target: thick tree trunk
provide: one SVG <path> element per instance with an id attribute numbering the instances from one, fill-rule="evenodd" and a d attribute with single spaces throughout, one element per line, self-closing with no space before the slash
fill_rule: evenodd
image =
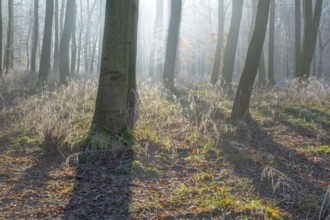
<path id="1" fill-rule="evenodd" d="M 322 8 L 323 0 L 317 0 L 315 4 L 314 17 L 313 14 L 313 6 L 312 1 L 304 1 L 304 20 L 305 26 L 304 33 L 303 46 L 301 54 L 301 64 L 302 68 L 298 77 L 301 79 L 307 80 L 309 78 L 310 74 L 310 69 L 316 45 L 317 35 L 318 29 L 319 27 Z"/>
<path id="2" fill-rule="evenodd" d="M 177 49 L 179 40 L 180 25 L 181 17 L 181 13 L 182 1 L 180 0 L 172 0 L 171 3 L 171 12 L 169 28 L 167 42 L 165 60 L 163 74 L 163 83 L 165 88 L 170 90 L 174 90 L 174 84 L 175 66 L 177 53 Z"/>
<path id="3" fill-rule="evenodd" d="M 243 5 L 243 1 L 241 0 L 232 0 L 232 12 L 231 23 L 228 35 L 228 38 L 226 46 L 224 53 L 224 63 L 222 71 L 222 84 L 225 88 L 225 90 L 230 91 L 232 90 L 231 85 L 233 76 L 235 60 L 236 51 L 238 40 L 239 33 L 242 14 Z"/>
<path id="4" fill-rule="evenodd" d="M 31 70 L 32 72 L 36 72 L 36 58 L 38 42 L 39 29 L 38 25 L 39 17 L 39 0 L 34 0 L 34 20 L 33 37 L 32 43 L 31 56 L 31 62 L 30 67 L 31 65 Z"/>
<path id="5" fill-rule="evenodd" d="M 218 0 L 218 34 L 216 51 L 214 65 L 213 64 L 213 69 L 211 77 L 211 84 L 215 84 L 218 81 L 220 66 L 222 54 L 222 49 L 224 33 L 224 0 Z"/>
<path id="6" fill-rule="evenodd" d="M 69 77 L 70 79 L 69 60 L 69 49 L 72 32 L 74 21 L 74 15 L 73 11 L 75 10 L 76 4 L 76 0 L 69 0 L 67 1 L 65 22 L 60 44 L 60 84 L 67 84 L 67 81 Z"/>
<path id="7" fill-rule="evenodd" d="M 269 54 L 268 59 L 269 57 L 268 68 L 268 85 L 272 87 L 273 86 L 275 85 L 274 68 L 274 52 L 275 34 L 275 0 L 271 0 L 270 10 L 269 21 Z"/>
<path id="8" fill-rule="evenodd" d="M 133 9 L 131 21 L 132 27 L 131 39 L 130 58 L 129 72 L 128 79 L 128 102 L 127 106 L 128 114 L 128 127 L 129 129 L 133 129 L 136 119 L 137 97 L 138 99 L 136 76 L 136 69 L 137 47 L 137 39 L 138 27 L 139 5 L 139 0 L 132 0 L 132 11 Z"/>
<path id="9" fill-rule="evenodd" d="M 244 120 L 248 116 L 249 112 L 250 99 L 253 87 L 256 76 L 262 50 L 267 28 L 268 14 L 269 12 L 270 0 L 259 0 L 254 31 L 248 50 L 245 64 L 239 83 L 234 102 L 231 115 L 231 119 L 236 120 Z"/>
<path id="10" fill-rule="evenodd" d="M 46 7 L 45 24 L 43 41 L 41 55 L 39 73 L 39 80 L 41 84 L 47 84 L 48 77 L 48 73 L 50 66 L 50 59 L 51 45 L 52 29 L 53 21 L 54 1 L 52 0 L 47 0 L 46 3 Z"/>
<path id="11" fill-rule="evenodd" d="M 132 36 L 136 36 L 135 29 L 132 23 L 134 0 L 113 0 L 106 2 L 106 14 L 104 34 L 103 45 L 101 69 L 95 111 L 93 121 L 93 127 L 100 127 L 113 134 L 118 134 L 128 128 L 128 92 L 129 80 L 131 72 L 131 66 L 135 65 L 131 59 L 132 47 L 137 42 L 132 42 L 133 38 Z"/>

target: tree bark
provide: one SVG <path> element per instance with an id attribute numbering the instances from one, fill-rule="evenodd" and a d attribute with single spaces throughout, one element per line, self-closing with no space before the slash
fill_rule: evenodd
<path id="1" fill-rule="evenodd" d="M 66 9 L 66 13 L 64 26 L 63 33 L 61 38 L 60 47 L 60 84 L 66 85 L 70 77 L 69 62 L 69 49 L 73 26 L 74 24 L 74 15 L 73 11 L 75 10 L 76 4 L 76 0 L 68 0 L 67 2 Z"/>
<path id="2" fill-rule="evenodd" d="M 301 1 L 299 0 L 295 0 L 295 76 L 297 79 L 300 75 L 300 66 L 301 46 Z"/>
<path id="3" fill-rule="evenodd" d="M 165 88 L 170 90 L 173 91 L 174 89 L 174 81 L 175 67 L 177 51 L 179 39 L 180 26 L 182 1 L 180 0 L 172 0 L 171 3 L 171 12 L 169 28 L 168 34 L 166 51 L 164 67 L 163 74 L 163 83 Z"/>
<path id="4" fill-rule="evenodd" d="M 14 66 L 14 57 L 13 52 L 14 48 L 13 47 L 13 42 L 14 38 L 13 33 L 14 29 L 13 28 L 13 0 L 8 0 L 8 22 L 7 37 L 7 41 L 5 53 L 5 58 L 4 56 L 5 61 L 4 62 L 5 68 L 8 72 L 8 70 L 13 68 Z"/>
<path id="5" fill-rule="evenodd" d="M 275 34 L 275 0 L 271 0 L 270 10 L 269 21 L 269 54 L 268 59 L 269 57 L 268 64 L 268 85 L 271 86 L 271 87 L 275 85 L 274 68 L 274 52 Z"/>
<path id="6" fill-rule="evenodd" d="M 77 49 L 76 32 L 76 20 L 77 10 L 77 6 L 75 3 L 73 11 L 71 12 L 73 17 L 72 20 L 73 18 L 72 30 L 71 34 L 72 42 L 72 46 L 71 63 L 71 71 L 70 71 L 72 75 L 74 75 L 76 70 L 76 65 Z"/>
<path id="7" fill-rule="evenodd" d="M 314 17 L 313 14 L 312 1 L 304 1 L 304 19 L 305 27 L 304 32 L 303 47 L 301 53 L 301 65 L 302 67 L 300 73 L 298 77 L 300 79 L 306 80 L 309 78 L 310 74 L 310 69 L 316 45 L 317 35 L 319 27 L 322 8 L 323 2 L 323 0 L 317 0 L 315 4 Z"/>
<path id="8" fill-rule="evenodd" d="M 59 18 L 58 14 L 59 14 L 58 0 L 56 0 L 54 1 L 55 5 L 54 20 L 54 49 L 53 66 L 53 72 L 58 72 L 59 70 L 59 35 L 61 31 L 63 30 L 59 31 Z M 63 7 L 64 9 L 64 6 Z"/>
<path id="9" fill-rule="evenodd" d="M 39 28 L 38 22 L 39 20 L 39 0 L 34 0 L 34 20 L 33 37 L 32 43 L 31 56 L 31 70 L 32 72 L 36 72 L 36 58 L 38 42 Z"/>
<path id="10" fill-rule="evenodd" d="M 156 16 L 154 24 L 153 37 L 152 47 L 151 48 L 149 62 L 149 76 L 153 79 L 155 79 L 155 77 L 161 75 L 161 71 L 159 74 L 157 71 L 158 70 L 157 65 L 159 61 L 158 58 L 159 54 L 156 55 L 159 45 L 160 35 L 162 35 L 163 23 L 163 0 L 157 0 L 156 7 Z"/>
<path id="11" fill-rule="evenodd" d="M 232 0 L 232 13 L 230 29 L 229 28 L 228 38 L 226 46 L 224 53 L 224 63 L 222 71 L 222 83 L 220 83 L 224 86 L 225 90 L 230 91 L 232 90 L 231 85 L 233 76 L 235 60 L 237 46 L 239 33 L 242 14 L 243 5 L 243 1 L 241 0 Z"/>
<path id="12" fill-rule="evenodd" d="M 41 84 L 47 84 L 48 76 L 48 72 L 50 68 L 50 60 L 51 44 L 52 32 L 53 18 L 54 4 L 53 0 L 46 0 L 46 8 L 45 23 L 43 41 L 41 55 L 39 73 L 39 80 Z"/>
<path id="13" fill-rule="evenodd" d="M 2 45 L 3 47 L 2 42 L 3 38 L 2 35 L 3 22 L 2 21 L 2 10 L 0 10 L 0 79 L 2 78 Z M 2 0 L 0 0 L 0 9 L 2 8 Z"/>
<path id="14" fill-rule="evenodd" d="M 215 84 L 218 81 L 220 66 L 222 55 L 222 49 L 224 33 L 224 0 L 218 0 L 218 34 L 216 50 L 215 59 L 213 67 L 213 69 L 211 77 L 211 84 Z"/>
<path id="15" fill-rule="evenodd" d="M 106 2 L 106 14 L 104 34 L 101 69 L 94 116 L 93 121 L 93 125 L 104 129 L 113 134 L 117 134 L 122 132 L 128 128 L 128 101 L 129 81 L 130 75 L 135 73 L 130 72 L 135 64 L 131 58 L 132 50 L 132 45 L 136 45 L 136 42 L 132 42 L 133 38 L 132 36 L 136 36 L 134 25 L 132 24 L 133 21 L 133 8 L 134 0 L 114 0 Z"/>
<path id="16" fill-rule="evenodd" d="M 235 120 L 244 120 L 249 115 L 249 111 L 250 99 L 254 83 L 256 76 L 261 54 L 262 53 L 263 45 L 265 38 L 267 27 L 268 16 L 270 4 L 270 0 L 259 0 L 258 5 L 255 26 L 252 38 L 248 48 L 247 56 L 245 64 L 239 83 L 234 102 L 231 114 L 231 119 Z"/>

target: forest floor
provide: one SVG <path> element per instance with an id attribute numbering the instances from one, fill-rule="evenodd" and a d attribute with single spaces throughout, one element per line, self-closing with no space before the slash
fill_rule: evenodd
<path id="1" fill-rule="evenodd" d="M 0 219 L 316 219 L 323 220 L 330 216 L 330 88 L 317 81 L 299 89 L 293 88 L 256 89 L 252 97 L 251 120 L 234 125 L 229 120 L 233 97 L 226 96 L 215 86 L 200 84 L 179 86 L 176 95 L 169 95 L 159 87 L 139 82 L 139 105 L 138 118 L 133 132 L 135 137 L 134 144 L 122 155 L 114 155 L 114 148 L 129 144 L 130 132 L 114 139 L 104 133 L 90 134 L 89 129 L 92 118 L 97 85 L 96 79 L 82 79 L 71 82 L 68 87 L 49 90 L 28 89 L 33 82 L 30 78 L 7 77 L 0 85 Z M 45 156 L 45 152 L 52 152 L 58 152 L 57 156 Z"/>

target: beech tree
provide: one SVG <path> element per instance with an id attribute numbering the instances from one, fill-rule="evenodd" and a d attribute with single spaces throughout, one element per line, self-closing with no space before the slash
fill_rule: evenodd
<path id="1" fill-rule="evenodd" d="M 134 0 L 113 0 L 106 2 L 106 8 L 102 56 L 98 89 L 93 123 L 94 127 L 102 128 L 113 134 L 117 134 L 120 133 L 129 127 L 128 103 L 130 87 L 132 84 L 132 80 L 135 76 L 135 50 L 137 38 L 137 19 L 138 1 Z"/>
<path id="2" fill-rule="evenodd" d="M 312 1 L 303 1 L 304 13 L 304 29 L 303 44 L 300 58 L 301 68 L 298 69 L 298 73 L 295 75 L 300 79 L 308 80 L 310 74 L 310 68 L 314 53 L 316 45 L 317 35 L 319 27 L 321 14 L 322 10 L 323 0 L 317 0 L 315 4 L 314 14 L 313 11 L 313 6 Z"/>
<path id="3" fill-rule="evenodd" d="M 51 49 L 52 29 L 53 21 L 54 1 L 52 0 L 47 0 L 46 2 L 46 6 L 45 23 L 43 40 L 42 47 L 40 62 L 39 75 L 39 80 L 41 84 L 46 84 L 48 79 L 48 74 L 50 67 L 50 57 Z"/>
<path id="4" fill-rule="evenodd" d="M 7 40 L 5 52 L 4 61 L 4 66 L 7 71 L 10 69 L 12 69 L 14 66 L 14 47 L 13 49 L 14 39 L 14 31 L 13 22 L 14 24 L 13 18 L 14 20 L 13 11 L 13 0 L 8 0 L 8 21 L 7 36 Z"/>
<path id="5" fill-rule="evenodd" d="M 211 77 L 211 83 L 214 84 L 218 81 L 220 65 L 221 61 L 223 39 L 224 35 L 224 0 L 218 0 L 218 34 L 216 52 L 215 59 L 213 67 L 213 69 Z"/>
<path id="6" fill-rule="evenodd" d="M 275 85 L 274 70 L 274 52 L 275 34 L 275 0 L 271 0 L 269 20 L 269 43 L 268 70 L 268 84 L 269 86 L 273 86 Z"/>
<path id="7" fill-rule="evenodd" d="M 254 82 L 256 77 L 258 67 L 262 51 L 266 33 L 269 9 L 271 0 L 259 0 L 258 5 L 256 19 L 254 27 L 254 30 L 251 41 L 248 48 L 247 56 L 242 74 L 240 78 L 239 83 L 234 102 L 231 114 L 231 119 L 236 120 L 245 120 L 249 115 L 249 111 L 250 99 L 253 87 Z"/>
<path id="8" fill-rule="evenodd" d="M 70 41 L 72 36 L 72 32 L 74 23 L 75 14 L 74 12 L 76 8 L 76 1 L 74 0 L 68 0 L 67 2 L 66 9 L 66 13 L 64 27 L 61 39 L 60 46 L 60 83 L 63 84 L 67 84 L 68 77 L 69 79 L 70 77 L 69 62 L 69 57 Z"/>
<path id="9" fill-rule="evenodd" d="M 232 0 L 232 14 L 230 27 L 228 35 L 228 38 L 226 46 L 224 53 L 224 64 L 222 70 L 222 83 L 225 89 L 229 91 L 230 90 L 232 90 L 231 85 L 233 76 L 235 60 L 236 51 L 238 40 L 239 33 L 242 14 L 243 5 L 243 1 L 241 0 Z"/>
<path id="10" fill-rule="evenodd" d="M 171 12 L 169 28 L 167 40 L 165 59 L 163 74 L 163 83 L 165 88 L 173 91 L 174 89 L 174 76 L 176 59 L 179 36 L 180 27 L 181 15 L 182 1 L 180 0 L 172 0 L 171 3 Z"/>
<path id="11" fill-rule="evenodd" d="M 38 42 L 39 28 L 39 23 L 38 25 L 39 19 L 39 0 L 34 0 L 34 22 L 33 35 L 31 53 L 31 70 L 32 72 L 36 72 L 36 59 Z"/>

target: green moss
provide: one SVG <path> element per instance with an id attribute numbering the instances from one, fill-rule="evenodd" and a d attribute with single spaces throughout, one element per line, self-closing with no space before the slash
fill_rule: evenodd
<path id="1" fill-rule="evenodd" d="M 160 173 L 157 169 L 153 168 L 145 167 L 142 163 L 142 162 L 136 160 L 136 161 L 133 162 L 132 171 L 133 171 L 135 175 L 149 178 L 153 177 L 157 177 L 161 174 Z"/>

